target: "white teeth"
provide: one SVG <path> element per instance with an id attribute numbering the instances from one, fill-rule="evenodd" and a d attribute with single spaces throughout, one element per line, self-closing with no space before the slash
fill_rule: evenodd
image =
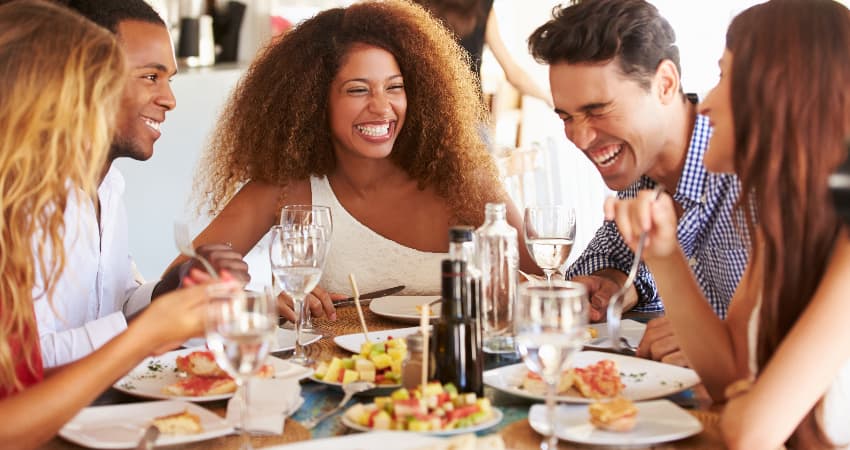
<path id="1" fill-rule="evenodd" d="M 368 136 L 377 137 L 385 136 L 389 133 L 390 123 L 375 126 L 373 125 L 357 125 L 356 129 L 361 133 Z"/>
<path id="2" fill-rule="evenodd" d="M 154 121 L 152 120 L 147 118 L 143 118 L 143 122 L 150 128 L 156 131 L 160 131 L 160 122 Z"/>
<path id="3" fill-rule="evenodd" d="M 611 165 L 622 150 L 623 146 L 621 144 L 616 146 L 610 146 L 605 150 L 601 152 L 595 153 L 591 158 L 595 164 L 601 167 L 605 167 Z"/>

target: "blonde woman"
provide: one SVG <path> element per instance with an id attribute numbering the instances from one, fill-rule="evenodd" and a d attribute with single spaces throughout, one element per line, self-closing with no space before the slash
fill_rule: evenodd
<path id="1" fill-rule="evenodd" d="M 126 75 L 124 55 L 110 33 L 61 7 L 30 0 L 23 0 L 0 6 L 0 186 L 0 379 L 0 442 L 14 442 L 17 448 L 33 448 L 45 442 L 83 407 L 146 356 L 163 351 L 202 331 L 201 313 L 205 298 L 201 286 L 163 296 L 131 323 L 128 329 L 95 353 L 71 365 L 43 373 L 38 336 L 33 310 L 35 302 L 49 302 L 68 255 L 64 255 L 63 235 L 66 225 L 64 215 L 69 190 L 93 199 L 96 183 L 103 167 L 112 133 L 114 119 Z M 34 283 L 40 273 L 43 284 Z M 42 251 L 48 245 L 53 252 Z"/>

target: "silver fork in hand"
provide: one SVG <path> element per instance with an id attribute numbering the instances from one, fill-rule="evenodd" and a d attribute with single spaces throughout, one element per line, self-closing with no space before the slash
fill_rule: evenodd
<path id="1" fill-rule="evenodd" d="M 219 281 L 219 277 L 215 269 L 207 259 L 196 252 L 192 244 L 188 226 L 186 223 L 180 222 L 174 222 L 174 235 L 175 243 L 180 253 L 188 257 L 196 259 L 201 262 L 205 269 L 215 281 Z"/>
<path id="2" fill-rule="evenodd" d="M 640 261 L 644 246 L 647 232 L 643 231 L 640 236 L 638 244 L 631 267 L 624 285 L 610 298 L 607 310 L 607 320 L 609 336 L 612 346 L 615 351 L 636 351 L 621 334 L 620 325 L 622 314 L 624 298 L 625 294 L 633 284 Z M 653 190 L 654 194 L 653 201 L 657 200 L 664 189 L 661 184 L 657 184 Z"/>

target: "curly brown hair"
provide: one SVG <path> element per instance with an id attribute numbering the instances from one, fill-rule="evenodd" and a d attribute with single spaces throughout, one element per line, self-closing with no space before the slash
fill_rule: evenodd
<path id="1" fill-rule="evenodd" d="M 445 198 L 452 213 L 452 223 L 477 224 L 483 222 L 484 203 L 499 199 L 497 171 L 476 126 L 485 122 L 486 113 L 478 93 L 477 82 L 468 69 L 466 57 L 450 33 L 423 8 L 403 0 L 365 2 L 323 11 L 271 42 L 256 59 L 236 88 L 223 114 L 222 124 L 213 135 L 211 147 L 203 157 L 200 168 L 200 195 L 212 215 L 217 213 L 244 183 L 252 180 L 281 185 L 285 198 L 287 185 L 294 181 L 329 175 L 336 167 L 329 122 L 329 89 L 347 52 L 355 44 L 366 44 L 386 50 L 396 58 L 404 78 L 408 104 L 405 122 L 389 158 L 417 181 L 420 188 L 434 187 L 438 195 Z"/>

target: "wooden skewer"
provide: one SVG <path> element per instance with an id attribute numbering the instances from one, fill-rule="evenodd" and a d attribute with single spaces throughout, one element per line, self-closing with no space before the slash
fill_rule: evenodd
<path id="1" fill-rule="evenodd" d="M 429 341 L 428 336 L 430 313 L 430 304 L 426 304 L 422 305 L 421 312 L 420 326 L 423 337 L 423 341 L 421 383 L 421 392 L 423 392 L 427 383 L 428 365 L 430 359 L 429 354 Z"/>
<path id="2" fill-rule="evenodd" d="M 349 277 L 350 283 L 353 291 L 354 301 L 355 306 L 358 314 L 364 336 L 367 343 L 371 343 L 368 334 L 368 329 L 364 317 L 361 305 L 359 296 L 360 296 L 355 279 L 354 274 L 350 272 Z"/>

